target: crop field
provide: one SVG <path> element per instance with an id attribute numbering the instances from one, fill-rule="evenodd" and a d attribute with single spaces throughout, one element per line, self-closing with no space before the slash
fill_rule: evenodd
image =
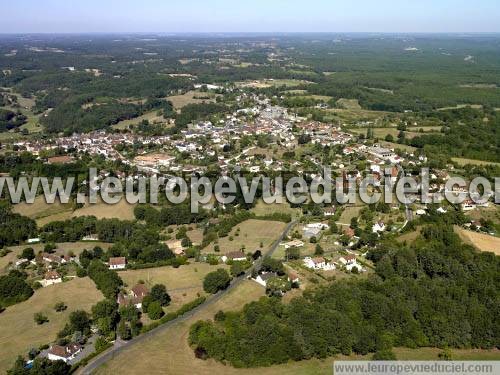
<path id="1" fill-rule="evenodd" d="M 45 201 L 43 196 L 39 196 L 35 198 L 34 203 L 30 204 L 24 202 L 17 204 L 13 206 L 13 212 L 18 213 L 24 216 L 27 216 L 33 219 L 41 219 L 46 217 L 63 213 L 72 213 L 72 203 L 63 204 L 57 199 L 53 204 L 49 204 Z"/>
<path id="2" fill-rule="evenodd" d="M 260 246 L 262 242 L 262 249 L 266 250 L 277 240 L 286 226 L 284 222 L 257 220 L 248 220 L 233 228 L 230 234 L 226 237 L 219 239 L 218 243 L 220 250 L 220 254 L 223 254 L 234 251 L 238 251 L 244 247 L 244 252 L 253 252 L 261 248 Z M 214 242 L 204 249 L 205 252 L 214 253 Z"/>
<path id="3" fill-rule="evenodd" d="M 210 272 L 215 271 L 219 268 L 224 268 L 228 269 L 228 266 L 221 264 L 216 266 L 212 266 L 206 263 L 192 263 L 194 264 L 184 265 L 178 268 L 169 267 L 171 266 L 146 269 L 121 271 L 119 275 L 130 289 L 140 281 L 143 281 L 149 290 L 154 284 L 162 284 L 166 286 L 168 292 L 172 299 L 171 303 L 166 310 L 169 311 L 178 309 L 182 305 L 197 298 L 198 294 L 204 294 L 203 287 L 203 278 Z"/>
<path id="4" fill-rule="evenodd" d="M 104 298 L 88 277 L 76 279 L 37 290 L 31 298 L 21 303 L 8 307 L 0 316 L 0 340 L 3 344 L 0 350 L 0 372 L 5 373 L 12 365 L 19 354 L 27 352 L 30 348 L 37 347 L 43 344 L 47 344 L 56 339 L 57 332 L 61 330 L 68 320 L 69 315 L 72 311 L 79 310 L 90 311 L 91 306 Z M 37 325 L 33 318 L 33 314 L 41 311 L 50 321 L 42 325 Z M 60 301 L 65 303 L 68 308 L 62 312 L 55 312 L 54 305 Z"/>

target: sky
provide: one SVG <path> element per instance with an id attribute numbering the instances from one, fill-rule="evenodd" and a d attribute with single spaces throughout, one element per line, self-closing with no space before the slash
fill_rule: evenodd
<path id="1" fill-rule="evenodd" d="M 84 0 L 0 0 L 1 18 L 0 33 L 79 33 L 146 32 L 179 33 L 202 32 L 500 32 L 500 0 L 494 0 L 287 0 Z"/>

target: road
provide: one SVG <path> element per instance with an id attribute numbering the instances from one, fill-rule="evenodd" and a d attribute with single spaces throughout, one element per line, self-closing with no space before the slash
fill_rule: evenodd
<path id="1" fill-rule="evenodd" d="M 216 303 L 226 295 L 227 293 L 235 288 L 251 275 L 251 269 L 254 268 L 259 270 L 262 264 L 263 256 L 254 263 L 254 266 L 243 275 L 232 280 L 228 288 L 210 297 L 202 304 L 196 307 L 192 310 L 183 315 L 148 332 L 140 335 L 126 342 L 117 339 L 115 345 L 90 361 L 84 368 L 77 371 L 78 374 L 89 375 L 96 369 L 115 357 L 119 353 L 128 348 L 138 344 L 149 338 L 167 330 L 170 327 L 180 322 L 187 320 L 202 310 Z M 278 239 L 274 243 L 264 256 L 272 256 L 290 230 L 297 222 L 292 220 L 286 227 Z"/>

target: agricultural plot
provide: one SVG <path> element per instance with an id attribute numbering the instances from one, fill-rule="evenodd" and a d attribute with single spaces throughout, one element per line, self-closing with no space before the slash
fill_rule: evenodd
<path id="1" fill-rule="evenodd" d="M 481 251 L 490 252 L 500 255 L 500 238 L 467 230 L 460 228 L 456 228 L 459 234 L 463 241 L 472 245 Z"/>

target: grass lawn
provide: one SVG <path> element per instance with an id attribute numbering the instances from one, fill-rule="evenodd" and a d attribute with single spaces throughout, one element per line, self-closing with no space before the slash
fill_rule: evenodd
<path id="1" fill-rule="evenodd" d="M 91 306 L 104 298 L 89 278 L 81 278 L 39 289 L 29 300 L 9 307 L 0 315 L 0 341 L 1 345 L 0 356 L 0 372 L 5 373 L 7 369 L 11 367 L 18 355 L 25 355 L 30 348 L 37 347 L 43 344 L 47 344 L 56 339 L 57 332 L 61 330 L 66 323 L 71 312 L 79 309 L 90 311 Z M 37 312 L 41 312 L 48 317 L 49 322 L 39 326 L 34 322 L 33 315 Z M 66 311 L 57 313 L 53 308 L 55 304 L 60 301 L 64 302 L 68 307 Z"/>
<path id="2" fill-rule="evenodd" d="M 203 287 L 203 278 L 210 272 L 215 271 L 219 268 L 224 268 L 228 269 L 229 267 L 225 265 L 212 266 L 206 263 L 192 263 L 194 264 L 185 265 L 178 268 L 168 267 L 162 267 L 138 270 L 119 271 L 119 275 L 126 284 L 131 288 L 142 280 L 149 289 L 156 284 L 162 284 L 166 286 L 168 292 L 172 299 L 171 303 L 168 307 L 168 311 L 175 310 L 184 304 L 197 298 L 197 293 L 204 294 Z"/>
<path id="3" fill-rule="evenodd" d="M 475 232 L 461 228 L 455 227 L 457 232 L 464 242 L 472 245 L 481 251 L 492 252 L 496 254 L 496 255 L 500 255 L 500 238 L 488 235 Z"/>
<path id="4" fill-rule="evenodd" d="M 361 206 L 347 206 L 342 213 L 338 222 L 339 223 L 349 225 L 351 224 L 351 219 L 354 217 L 359 217 L 361 210 L 365 207 Z"/>
<path id="5" fill-rule="evenodd" d="M 224 254 L 230 252 L 240 250 L 244 245 L 245 249 L 245 252 L 253 252 L 259 248 L 262 241 L 264 251 L 267 250 L 279 237 L 286 226 L 286 224 L 282 222 L 273 221 L 255 220 L 251 219 L 242 223 L 233 228 L 230 234 L 226 237 L 219 239 L 220 254 Z M 214 242 L 204 249 L 205 252 L 214 253 Z M 239 235 L 236 236 L 238 227 L 240 230 Z M 229 241 L 232 236 L 233 240 Z"/>

